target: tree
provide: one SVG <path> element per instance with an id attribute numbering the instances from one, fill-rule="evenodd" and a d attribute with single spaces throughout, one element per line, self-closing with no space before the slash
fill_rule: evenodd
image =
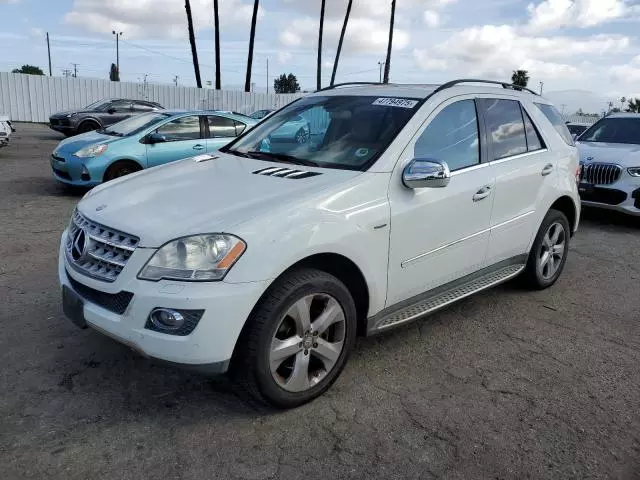
<path id="1" fill-rule="evenodd" d="M 259 0 L 255 0 L 254 3 L 250 33 L 249 46 L 248 58 L 245 85 L 245 92 L 250 92 L 251 82 L 251 75 L 253 56 L 255 34 L 257 17 L 258 10 L 259 4 Z"/>
<path id="2" fill-rule="evenodd" d="M 117 67 L 114 63 L 112 63 L 110 68 L 109 79 L 112 81 L 118 82 L 120 81 L 119 74 Z"/>
<path id="3" fill-rule="evenodd" d="M 325 0 L 321 0 L 321 10 L 320 15 L 319 34 L 318 46 L 317 61 L 317 90 L 321 90 L 321 75 L 322 51 L 323 29 L 324 22 L 325 4 Z"/>
<path id="4" fill-rule="evenodd" d="M 29 74 L 34 75 L 44 75 L 44 72 L 39 67 L 27 64 L 25 64 L 19 69 L 13 69 L 12 72 L 13 73 Z"/>
<path id="5" fill-rule="evenodd" d="M 512 84 L 518 86 L 522 87 L 526 87 L 528 83 L 529 79 L 528 71 L 526 70 L 516 70 L 515 72 L 514 70 L 511 78 Z"/>
<path id="6" fill-rule="evenodd" d="M 628 102 L 628 107 L 626 110 L 627 112 L 640 113 L 640 101 L 639 97 L 634 99 L 629 99 Z"/>
<path id="7" fill-rule="evenodd" d="M 214 10 L 214 17 L 215 39 L 215 62 L 216 66 L 215 79 L 215 88 L 220 91 L 221 87 L 221 83 L 220 60 L 220 49 L 219 26 L 219 21 L 218 0 L 214 0 L 213 4 Z"/>
<path id="8" fill-rule="evenodd" d="M 196 80 L 196 84 L 198 88 L 202 88 L 198 58 L 192 17 L 190 2 L 190 0 L 185 0 L 185 8 L 187 16 L 188 26 L 189 41 L 190 41 L 192 56 L 194 69 Z"/>
<path id="9" fill-rule="evenodd" d="M 350 14 L 352 6 L 353 0 L 349 0 L 348 2 L 344 20 L 340 36 L 335 59 L 331 78 L 330 85 L 334 85 L 339 59 L 341 52 L 344 38 Z"/>
<path id="10" fill-rule="evenodd" d="M 627 99 L 624 96 L 620 98 L 620 104 L 621 102 L 620 109 L 621 111 L 624 107 L 624 105 Z"/>
<path id="11" fill-rule="evenodd" d="M 298 83 L 296 76 L 291 73 L 287 74 L 281 74 L 278 78 L 274 79 L 274 89 L 275 93 L 295 93 L 300 91 L 300 86 Z"/>
<path id="12" fill-rule="evenodd" d="M 395 15 L 395 10 L 396 0 L 392 0 L 391 7 L 390 25 L 389 30 L 389 35 L 387 51 L 386 59 L 384 67 L 384 74 L 383 83 L 388 83 L 389 81 L 390 65 L 391 59 L 392 45 L 394 25 Z"/>

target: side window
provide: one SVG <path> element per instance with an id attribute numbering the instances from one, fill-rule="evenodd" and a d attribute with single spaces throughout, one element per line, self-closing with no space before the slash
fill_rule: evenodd
<path id="1" fill-rule="evenodd" d="M 491 160 L 495 160 L 527 152 L 527 143 L 524 124 L 519 102 L 515 100 L 493 99 L 487 99 L 483 101 L 485 107 L 484 112 L 487 129 L 487 133 L 491 142 L 493 153 Z"/>
<path id="2" fill-rule="evenodd" d="M 161 126 L 157 129 L 157 133 L 161 134 L 166 136 L 168 142 L 198 139 L 201 139 L 200 124 L 200 120 L 198 116 L 188 116 L 175 119 Z"/>
<path id="3" fill-rule="evenodd" d="M 521 105 L 524 122 L 527 144 L 527 148 L 529 152 L 544 149 L 545 145 L 531 119 L 525 109 Z"/>
<path id="4" fill-rule="evenodd" d="M 107 108 L 107 110 L 113 109 L 117 112 L 131 112 L 131 101 L 123 100 L 119 100 L 112 102 Z"/>
<path id="5" fill-rule="evenodd" d="M 572 137 L 569 131 L 566 126 L 565 122 L 561 115 L 556 108 L 551 105 L 538 103 L 534 103 L 542 112 L 547 118 L 564 141 L 569 145 L 573 146 L 574 142 Z"/>
<path id="6" fill-rule="evenodd" d="M 246 128 L 246 124 L 243 123 L 238 121 L 234 121 L 235 123 L 235 130 L 236 136 L 240 135 L 245 129 Z"/>
<path id="7" fill-rule="evenodd" d="M 208 116 L 209 132 L 211 137 L 217 138 L 224 137 L 236 137 L 236 128 L 234 120 L 225 117 L 215 116 Z"/>
<path id="8" fill-rule="evenodd" d="M 144 112 L 148 112 L 153 110 L 153 108 L 151 105 L 141 102 L 133 102 L 133 108 L 134 112 L 140 112 L 140 113 Z"/>
<path id="9" fill-rule="evenodd" d="M 476 109 L 474 100 L 463 100 L 447 106 L 441 111 L 436 116 L 425 129 L 415 143 L 414 152 L 414 157 L 432 158 L 446 162 L 452 171 L 475 165 L 480 162 L 478 126 Z"/>

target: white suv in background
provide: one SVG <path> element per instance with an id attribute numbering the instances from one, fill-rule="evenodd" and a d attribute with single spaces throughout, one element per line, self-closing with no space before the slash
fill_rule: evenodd
<path id="1" fill-rule="evenodd" d="M 316 92 L 287 105 L 214 155 L 201 155 L 141 172 L 96 187 L 81 200 L 61 240 L 58 265 L 65 312 L 77 325 L 97 329 L 147 356 L 213 373 L 230 372 L 250 393 L 278 407 L 293 407 L 324 393 L 340 374 L 358 335 L 372 335 L 406 323 L 470 295 L 520 275 L 534 288 L 547 288 L 557 280 L 567 259 L 570 237 L 577 228 L 580 211 L 577 183 L 578 155 L 570 135 L 555 108 L 534 93 L 496 82 L 458 80 L 436 87 L 375 84 L 343 84 Z M 269 142 L 270 134 L 303 117 L 311 125 L 308 142 Z"/>

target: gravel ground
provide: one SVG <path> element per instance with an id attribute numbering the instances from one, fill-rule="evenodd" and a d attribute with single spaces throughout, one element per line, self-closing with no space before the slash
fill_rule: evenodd
<path id="1" fill-rule="evenodd" d="M 51 178 L 48 156 L 61 136 L 41 125 L 19 124 L 12 146 L 0 150 L 0 300 L 0 478 L 235 479 L 305 479 L 553 478 L 640 478 L 640 222 L 603 212 L 585 212 L 563 276 L 552 289 L 531 293 L 508 284 L 466 300 L 427 319 L 379 337 L 361 340 L 339 381 L 324 397 L 293 411 L 277 412 L 258 409 L 239 400 L 226 379 L 212 379 L 153 364 L 93 330 L 79 330 L 62 316 L 56 269 L 59 237 L 79 196 L 67 192 Z"/>

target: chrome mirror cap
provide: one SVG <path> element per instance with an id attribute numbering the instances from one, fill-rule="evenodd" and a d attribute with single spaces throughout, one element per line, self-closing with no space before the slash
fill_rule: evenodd
<path id="1" fill-rule="evenodd" d="M 450 171 L 448 165 L 444 162 L 435 159 L 425 158 L 415 158 L 408 163 L 404 169 L 402 177 L 403 184 L 408 188 L 414 189 L 421 188 L 441 188 L 447 186 L 450 180 Z"/>

